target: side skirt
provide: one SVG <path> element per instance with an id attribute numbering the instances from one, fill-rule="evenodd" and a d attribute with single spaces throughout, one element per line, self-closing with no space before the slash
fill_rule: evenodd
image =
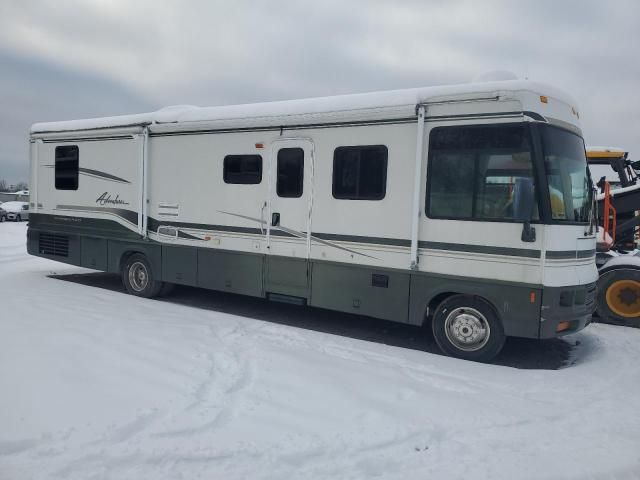
<path id="1" fill-rule="evenodd" d="M 30 254 L 82 267 L 116 273 L 120 272 L 122 259 L 130 252 L 140 252 L 147 256 L 154 271 L 163 281 L 264 298 L 287 299 L 321 308 L 369 316 L 386 320 L 417 325 L 423 324 L 432 299 L 456 293 L 481 296 L 491 302 L 502 321 L 507 335 L 536 338 L 540 335 L 540 318 L 542 294 L 542 286 L 490 280 L 474 279 L 406 270 L 378 268 L 315 260 L 309 261 L 285 257 L 268 257 L 262 254 L 227 251 L 198 247 L 165 245 L 150 240 L 136 239 L 121 239 L 47 230 L 30 226 L 28 233 L 28 250 Z"/>

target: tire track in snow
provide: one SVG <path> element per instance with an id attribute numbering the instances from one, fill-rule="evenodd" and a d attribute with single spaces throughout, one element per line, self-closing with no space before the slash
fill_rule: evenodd
<path id="1" fill-rule="evenodd" d="M 212 337 L 216 340 L 214 348 L 218 346 L 222 349 L 214 354 L 207 353 L 210 365 L 205 378 L 193 391 L 193 401 L 184 410 L 191 418 L 191 424 L 184 427 L 175 428 L 156 433 L 152 436 L 159 437 L 181 437 L 210 432 L 227 424 L 235 417 L 239 396 L 252 384 L 254 376 L 254 368 L 248 356 L 244 354 L 245 350 L 238 346 L 238 339 L 244 336 L 243 331 L 247 328 L 241 325 L 236 325 L 227 333 L 219 334 L 215 326 L 209 326 Z M 202 422 L 201 418 L 210 416 L 210 411 L 216 411 L 215 416 L 208 421 Z"/>
<path id="2" fill-rule="evenodd" d="M 111 433 L 107 435 L 107 441 L 112 444 L 124 442 L 129 440 L 146 429 L 158 418 L 159 414 L 158 410 L 152 410 L 154 411 L 147 412 L 140 415 L 131 421 L 123 424 L 114 429 Z"/>

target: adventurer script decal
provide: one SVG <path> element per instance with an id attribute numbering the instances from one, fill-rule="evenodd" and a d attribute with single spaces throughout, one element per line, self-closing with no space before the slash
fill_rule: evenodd
<path id="1" fill-rule="evenodd" d="M 105 192 L 96 200 L 96 204 L 103 206 L 110 206 L 129 205 L 129 203 L 124 201 L 120 199 L 118 193 L 114 198 L 109 192 Z"/>

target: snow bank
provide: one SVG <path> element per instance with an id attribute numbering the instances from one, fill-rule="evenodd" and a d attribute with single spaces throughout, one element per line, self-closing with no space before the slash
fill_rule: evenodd
<path id="1" fill-rule="evenodd" d="M 431 354 L 315 332 L 172 303 L 144 299 L 46 277 L 53 272 L 70 273 L 84 270 L 27 256 L 24 249 L 25 225 L 4 223 L 0 227 L 0 469 L 1 479 L 299 479 L 354 478 L 416 479 L 437 478 L 483 479 L 634 478 L 640 471 L 640 421 L 636 401 L 640 393 L 640 331 L 596 324 L 567 340 L 580 345 L 573 352 L 573 365 L 558 371 L 524 370 L 466 362 Z"/>

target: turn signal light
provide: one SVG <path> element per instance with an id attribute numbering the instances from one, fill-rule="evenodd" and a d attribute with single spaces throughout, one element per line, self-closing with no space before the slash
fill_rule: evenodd
<path id="1" fill-rule="evenodd" d="M 541 95 L 540 98 L 541 103 L 547 104 L 548 102 L 548 98 L 547 96 Z"/>
<path id="2" fill-rule="evenodd" d="M 556 329 L 556 332 L 561 332 L 570 329 L 571 325 L 569 321 L 561 321 L 563 322 L 559 322 Z"/>

